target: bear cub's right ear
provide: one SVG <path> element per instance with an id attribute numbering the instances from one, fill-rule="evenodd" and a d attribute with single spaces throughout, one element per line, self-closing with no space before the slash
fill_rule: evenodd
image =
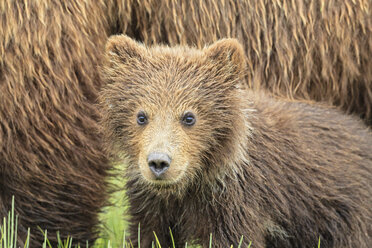
<path id="1" fill-rule="evenodd" d="M 204 49 L 205 55 L 211 60 L 216 62 L 221 68 L 230 69 L 230 73 L 238 75 L 242 75 L 244 73 L 246 64 L 245 57 L 244 49 L 237 39 L 231 38 L 226 38 L 217 41 Z"/>
<path id="2" fill-rule="evenodd" d="M 132 59 L 142 59 L 144 56 L 146 52 L 146 48 L 144 46 L 125 35 L 114 35 L 110 37 L 109 37 L 108 41 L 107 41 L 105 50 L 106 52 L 106 56 L 108 56 L 109 60 L 113 62 L 114 61 L 118 62 L 125 63 L 131 60 Z"/>

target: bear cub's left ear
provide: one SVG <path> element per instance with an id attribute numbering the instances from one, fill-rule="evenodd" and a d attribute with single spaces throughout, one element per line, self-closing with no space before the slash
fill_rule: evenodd
<path id="1" fill-rule="evenodd" d="M 215 61 L 220 66 L 231 70 L 230 72 L 241 76 L 244 73 L 246 64 L 244 50 L 242 46 L 237 39 L 228 38 L 226 39 L 222 39 L 205 48 L 204 51 L 207 58 Z"/>
<path id="2" fill-rule="evenodd" d="M 127 63 L 129 60 L 134 59 L 139 59 L 143 58 L 147 51 L 145 47 L 141 44 L 137 42 L 129 37 L 125 35 L 114 35 L 110 37 L 109 38 L 106 44 L 106 54 L 111 62 L 118 62 Z"/>

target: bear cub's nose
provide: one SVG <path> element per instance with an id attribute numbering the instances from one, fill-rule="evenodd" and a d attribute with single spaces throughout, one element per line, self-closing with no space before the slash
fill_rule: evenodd
<path id="1" fill-rule="evenodd" d="M 166 171 L 169 167 L 171 162 L 171 159 L 167 154 L 163 153 L 159 153 L 155 152 L 148 155 L 148 157 L 147 161 L 150 168 L 156 177 L 159 177 L 166 172 Z"/>

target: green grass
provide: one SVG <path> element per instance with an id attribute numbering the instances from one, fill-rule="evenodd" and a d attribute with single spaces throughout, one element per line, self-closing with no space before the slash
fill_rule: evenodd
<path id="1" fill-rule="evenodd" d="M 102 224 L 101 229 L 100 238 L 95 242 L 95 247 L 111 247 L 115 248 L 118 247 L 122 247 L 123 241 L 126 235 L 125 231 L 128 227 L 128 222 L 125 218 L 125 213 L 128 205 L 126 199 L 124 190 L 114 192 L 109 200 L 110 202 L 110 206 L 104 208 L 100 216 L 100 220 Z M 114 178 L 111 183 L 113 184 L 115 188 L 123 188 L 124 182 L 118 178 Z"/>
<path id="2" fill-rule="evenodd" d="M 124 215 L 127 205 L 125 199 L 125 195 L 123 191 L 119 191 L 114 193 L 110 199 L 112 206 L 104 208 L 100 217 L 102 225 L 100 237 L 92 247 L 95 248 L 138 248 L 128 243 L 124 243 L 125 237 L 127 234 L 125 231 L 129 224 L 125 220 Z M 17 234 L 18 216 L 15 215 L 14 210 L 14 198 L 13 196 L 11 210 L 7 216 L 3 218 L 2 222 L 0 222 L 0 248 L 18 248 L 17 243 Z M 42 248 L 72 248 L 72 239 L 62 240 L 58 238 L 59 242 L 57 247 L 52 247 L 47 238 L 48 234 L 46 229 L 45 231 L 40 229 L 45 238 Z M 152 247 L 161 248 L 161 246 L 155 232 L 154 233 L 155 243 L 153 243 Z M 29 248 L 29 240 L 30 230 L 28 230 L 28 235 L 23 248 Z M 210 238 L 210 243 L 209 248 L 213 247 L 213 237 L 211 233 Z M 241 237 L 238 248 L 243 248 L 241 245 L 244 237 Z M 119 180 L 114 182 L 118 187 L 122 184 Z M 173 236 L 170 230 L 173 247 L 175 247 Z M 188 246 L 186 242 L 185 248 L 197 248 L 194 246 Z M 320 238 L 319 238 L 317 247 L 320 248 Z M 140 225 L 138 231 L 138 237 L 140 237 Z M 246 248 L 250 248 L 251 244 Z M 80 246 L 76 247 L 80 248 Z"/>

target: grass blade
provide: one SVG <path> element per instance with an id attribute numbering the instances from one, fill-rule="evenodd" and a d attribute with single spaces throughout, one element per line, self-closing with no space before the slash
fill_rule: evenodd
<path id="1" fill-rule="evenodd" d="M 172 232 L 171 228 L 169 227 L 170 234 L 172 242 L 173 248 L 175 248 L 175 244 Z"/>
<path id="2" fill-rule="evenodd" d="M 251 240 L 247 248 L 250 248 L 252 244 L 252 242 Z"/>
<path id="3" fill-rule="evenodd" d="M 4 244 L 4 248 L 8 247 L 7 246 L 7 234 L 6 232 L 7 228 L 6 223 L 7 225 L 6 219 L 4 216 L 3 221 L 4 225 L 3 223 L 4 236 L 3 234 L 4 239 L 4 243 L 2 244 Z"/>
<path id="4" fill-rule="evenodd" d="M 212 234 L 211 232 L 210 237 L 209 248 L 212 248 Z"/>
<path id="5" fill-rule="evenodd" d="M 42 247 L 42 248 L 46 248 L 47 232 L 47 229 L 44 234 L 43 232 L 44 236 L 44 241 Z"/>
<path id="6" fill-rule="evenodd" d="M 140 222 L 138 225 L 138 248 L 140 248 Z"/>
<path id="7" fill-rule="evenodd" d="M 157 247 L 160 248 L 161 246 L 157 236 L 155 232 L 153 232 L 155 239 Z"/>
<path id="8" fill-rule="evenodd" d="M 30 236 L 30 228 L 28 228 L 27 236 L 26 241 L 24 246 L 25 248 L 29 248 Z"/>
<path id="9" fill-rule="evenodd" d="M 15 238 L 14 247 L 16 248 L 17 247 L 17 243 L 18 235 L 17 237 L 18 229 L 18 215 L 16 215 L 15 228 Z"/>
<path id="10" fill-rule="evenodd" d="M 10 248 L 13 248 L 14 234 L 14 196 L 12 196 L 12 200 L 11 215 L 11 220 L 10 218 L 11 226 L 11 231 L 10 236 L 11 234 L 10 244 Z"/>
<path id="11" fill-rule="evenodd" d="M 69 238 L 69 242 L 70 240 L 68 247 L 69 248 L 73 247 L 72 246 L 72 238 Z"/>
<path id="12" fill-rule="evenodd" d="M 318 244 L 318 248 L 320 248 L 320 238 L 319 236 Z"/>
<path id="13" fill-rule="evenodd" d="M 123 240 L 123 248 L 125 248 L 126 244 L 126 232 L 124 229 Z"/>
<path id="14" fill-rule="evenodd" d="M 242 235 L 239 243 L 238 248 L 242 248 L 241 247 L 243 240 L 243 235 Z"/>

